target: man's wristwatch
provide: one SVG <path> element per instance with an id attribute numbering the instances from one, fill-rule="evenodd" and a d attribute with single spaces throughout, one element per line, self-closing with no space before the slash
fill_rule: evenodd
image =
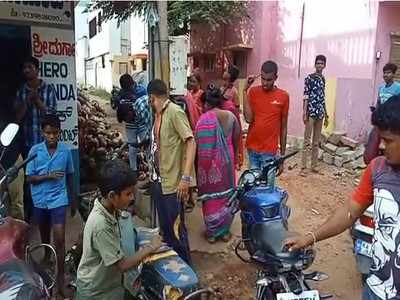
<path id="1" fill-rule="evenodd" d="M 181 180 L 189 183 L 192 181 L 192 177 L 190 176 L 182 175 Z"/>

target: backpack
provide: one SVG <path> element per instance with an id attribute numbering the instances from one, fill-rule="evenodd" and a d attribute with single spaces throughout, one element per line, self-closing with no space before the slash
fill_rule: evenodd
<path id="1" fill-rule="evenodd" d="M 135 117 L 134 104 L 136 100 L 136 96 L 134 92 L 129 90 L 120 90 L 119 94 L 116 100 L 116 109 L 117 119 L 119 123 L 125 122 L 128 123 L 133 123 L 135 119 Z"/>

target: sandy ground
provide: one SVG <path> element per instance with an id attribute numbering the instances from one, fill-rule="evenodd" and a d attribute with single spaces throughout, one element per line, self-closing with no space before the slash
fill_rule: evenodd
<path id="1" fill-rule="evenodd" d="M 194 264 L 203 284 L 213 287 L 223 299 L 254 299 L 254 291 L 255 267 L 240 261 L 233 252 L 233 245 L 240 237 L 240 218 L 236 215 L 232 228 L 233 238 L 230 243 L 219 242 L 213 245 L 208 244 L 203 237 L 204 233 L 204 225 L 199 204 L 192 213 L 187 215 L 186 220 L 189 233 Z M 348 200 L 353 189 L 354 176 L 331 166 L 323 166 L 324 175 L 310 175 L 306 178 L 298 176 L 299 168 L 299 155 L 287 162 L 285 172 L 279 179 L 279 185 L 287 190 L 290 196 L 288 204 L 292 209 L 292 214 L 289 222 L 291 229 L 300 232 L 306 232 L 318 227 L 339 205 Z M 329 275 L 329 280 L 313 285 L 322 293 L 335 295 L 337 299 L 360 299 L 361 279 L 356 269 L 354 257 L 352 251 L 352 243 L 349 233 L 345 232 L 341 236 L 317 244 L 317 258 L 310 270 L 317 270 L 325 272 Z M 67 244 L 71 244 L 75 240 L 82 225 L 80 217 L 76 217 L 68 220 L 67 233 Z M 109 104 L 102 102 L 110 114 L 110 119 L 116 128 L 122 128 L 114 119 Z"/>
<path id="2" fill-rule="evenodd" d="M 240 219 L 237 215 L 231 230 L 235 239 L 229 244 L 219 243 L 211 246 L 201 237 L 204 230 L 200 209 L 196 209 L 187 219 L 195 263 L 203 281 L 221 293 L 224 299 L 252 299 L 254 295 L 254 289 L 255 267 L 242 262 L 235 257 L 232 246 L 240 237 Z M 340 205 L 349 198 L 353 187 L 353 177 L 334 168 L 324 166 L 325 175 L 311 175 L 306 178 L 298 176 L 298 168 L 287 169 L 279 180 L 279 184 L 289 192 L 290 198 L 288 203 L 292 210 L 292 214 L 289 221 L 289 225 L 292 230 L 303 233 L 316 228 Z M 352 251 L 352 241 L 348 231 L 335 238 L 320 243 L 316 246 L 317 252 L 317 257 L 310 269 L 322 271 L 329 275 L 329 280 L 313 285 L 323 294 L 334 294 L 337 299 L 360 299 L 361 285 L 361 278 L 356 269 L 354 257 Z M 298 163 L 298 158 L 294 158 L 286 165 L 292 167 Z M 335 173 L 340 175 L 334 177 Z"/>

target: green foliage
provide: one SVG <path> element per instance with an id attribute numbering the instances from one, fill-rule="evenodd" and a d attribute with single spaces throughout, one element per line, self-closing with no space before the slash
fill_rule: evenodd
<path id="1" fill-rule="evenodd" d="M 189 33 L 190 23 L 204 23 L 209 25 L 213 31 L 219 26 L 225 24 L 229 24 L 233 18 L 243 16 L 248 17 L 247 10 L 247 1 L 168 1 L 168 21 L 169 31 L 171 35 L 177 35 Z M 102 9 L 104 20 L 117 19 L 119 23 L 125 20 L 131 15 L 145 17 L 150 9 L 156 7 L 156 1 L 106 1 L 96 0 L 88 4 L 88 11 Z"/>

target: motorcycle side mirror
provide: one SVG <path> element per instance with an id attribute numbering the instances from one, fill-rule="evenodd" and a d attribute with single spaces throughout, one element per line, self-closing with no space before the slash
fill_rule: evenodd
<path id="1" fill-rule="evenodd" d="M 14 123 L 11 123 L 7 125 L 7 126 L 2 132 L 0 136 L 0 141 L 2 146 L 4 147 L 8 147 L 12 142 L 17 134 L 17 133 L 19 129 L 19 125 Z"/>
<path id="2" fill-rule="evenodd" d="M 325 273 L 317 271 L 307 274 L 304 275 L 305 279 L 306 280 L 310 280 L 318 282 L 327 280 L 328 278 L 329 280 L 329 276 Z"/>

